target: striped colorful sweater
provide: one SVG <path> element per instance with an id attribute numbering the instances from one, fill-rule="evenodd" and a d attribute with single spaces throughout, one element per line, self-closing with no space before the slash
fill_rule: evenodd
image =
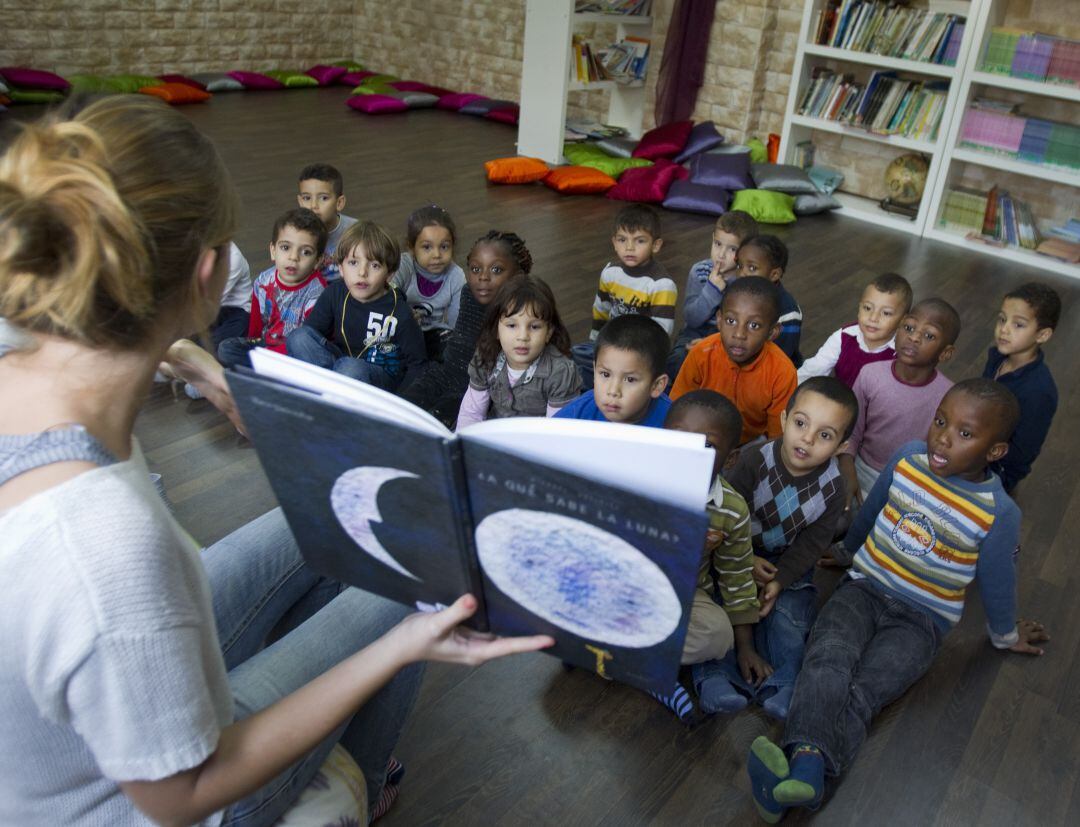
<path id="1" fill-rule="evenodd" d="M 608 264 L 602 271 L 592 310 L 592 328 L 589 339 L 595 339 L 599 331 L 607 321 L 622 315 L 637 314 L 652 317 L 670 336 L 673 332 L 677 298 L 677 286 L 661 265 L 653 259 L 643 264 L 629 269 L 617 261 Z"/>
<path id="2" fill-rule="evenodd" d="M 867 578 L 892 595 L 931 614 L 937 626 L 946 632 L 961 619 L 967 585 L 977 577 L 992 642 L 999 648 L 1007 648 L 1018 640 L 1015 625 L 1016 590 L 1015 555 L 1019 543 L 1020 511 L 1006 494 L 998 477 L 990 472 L 984 482 L 970 482 L 958 477 L 941 478 L 928 465 L 926 442 L 914 442 L 905 444 L 887 463 L 843 542 L 854 556 L 852 576 Z"/>
<path id="3" fill-rule="evenodd" d="M 757 623 L 760 607 L 756 587 L 752 578 L 753 564 L 749 511 L 746 501 L 722 476 L 717 476 L 706 503 L 709 522 L 709 534 L 699 574 L 698 586 L 708 592 L 726 611 L 733 625 Z"/>

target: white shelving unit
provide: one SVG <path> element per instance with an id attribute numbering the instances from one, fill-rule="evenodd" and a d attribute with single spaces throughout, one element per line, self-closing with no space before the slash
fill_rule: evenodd
<path id="1" fill-rule="evenodd" d="M 814 132 L 827 132 L 841 135 L 847 138 L 895 147 L 898 155 L 913 151 L 929 156 L 929 169 L 925 193 L 929 191 L 945 161 L 947 133 L 959 101 L 958 81 L 974 39 L 970 12 L 955 67 L 886 56 L 813 43 L 821 10 L 828 0 L 806 0 L 793 69 L 792 85 L 787 104 L 781 138 L 781 146 L 784 162 L 793 163 L 797 144 L 813 137 Z M 898 135 L 884 135 L 834 121 L 800 115 L 795 111 L 811 79 L 811 69 L 826 62 L 842 64 L 843 70 L 865 79 L 874 70 L 892 70 L 933 81 L 948 80 L 949 88 L 936 140 L 914 139 Z M 842 205 L 838 212 L 851 217 L 918 235 L 923 234 L 931 214 L 925 194 L 915 220 L 881 209 L 877 200 L 841 190 L 833 194 Z M 971 12 L 984 0 L 970 0 Z"/>
<path id="2" fill-rule="evenodd" d="M 984 72 L 978 70 L 991 29 L 1003 24 L 1009 0 L 972 0 L 972 14 L 968 23 L 974 31 L 974 40 L 959 84 L 957 109 L 948 127 L 941 171 L 931 187 L 929 181 L 924 203 L 929 199 L 927 224 L 924 234 L 930 238 L 1010 261 L 1040 268 L 1080 279 L 1080 265 L 1068 263 L 1019 247 L 996 247 L 965 238 L 966 233 L 939 224 L 946 189 L 961 177 L 964 165 L 975 165 L 1030 178 L 1032 188 L 1044 187 L 1046 181 L 1071 188 L 1071 203 L 1074 209 L 1080 208 L 1080 170 L 1039 164 L 959 146 L 959 139 L 965 112 L 975 96 L 993 96 L 994 89 L 1076 103 L 1074 119 L 1080 121 L 1080 87 L 1041 82 Z M 1023 192 L 1017 192 L 1018 197 L 1023 198 Z"/>
<path id="3" fill-rule="evenodd" d="M 619 84 L 613 81 L 586 83 L 571 81 L 572 37 L 577 26 L 589 24 L 615 24 L 617 41 L 628 35 L 649 36 L 652 25 L 652 17 L 574 12 L 575 0 L 527 0 L 519 124 L 517 145 L 519 154 L 539 158 L 550 163 L 560 163 L 564 140 L 567 93 L 589 90 L 608 90 L 610 97 L 606 123 L 626 128 L 633 137 L 641 136 L 645 93 L 644 83 Z"/>

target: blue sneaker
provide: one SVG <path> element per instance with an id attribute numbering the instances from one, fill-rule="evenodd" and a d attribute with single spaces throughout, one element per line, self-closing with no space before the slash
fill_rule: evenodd
<path id="1" fill-rule="evenodd" d="M 786 757 L 782 749 L 764 736 L 758 736 L 752 743 L 747 761 L 747 768 L 756 809 L 763 820 L 770 824 L 778 823 L 784 816 L 786 808 L 775 799 L 773 789 L 787 778 L 789 770 Z"/>

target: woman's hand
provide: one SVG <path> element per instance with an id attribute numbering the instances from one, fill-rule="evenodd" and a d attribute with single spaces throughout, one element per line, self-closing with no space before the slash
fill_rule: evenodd
<path id="1" fill-rule="evenodd" d="M 468 594 L 457 599 L 450 607 L 436 613 L 417 613 L 406 618 L 387 635 L 394 637 L 410 660 L 430 660 L 475 666 L 503 656 L 539 650 L 554 645 L 554 639 L 546 635 L 507 638 L 493 636 L 462 627 L 459 625 L 474 614 L 478 606 L 476 598 Z"/>
<path id="2" fill-rule="evenodd" d="M 170 346 L 159 369 L 166 375 L 190 383 L 200 391 L 206 399 L 227 417 L 241 434 L 247 436 L 246 430 L 224 376 L 224 369 L 211 354 L 191 340 L 181 339 Z"/>

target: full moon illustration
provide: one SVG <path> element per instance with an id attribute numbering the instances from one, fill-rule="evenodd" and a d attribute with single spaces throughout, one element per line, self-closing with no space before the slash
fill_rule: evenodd
<path id="1" fill-rule="evenodd" d="M 502 592 L 532 613 L 577 636 L 624 648 L 646 648 L 664 641 L 677 629 L 683 611 L 670 580 L 654 562 L 621 538 L 591 524 L 564 515 L 523 509 L 506 509 L 482 519 L 475 532 L 479 561 L 486 575 Z"/>
<path id="2" fill-rule="evenodd" d="M 383 522 L 377 504 L 377 496 L 382 485 L 391 480 L 404 477 L 417 478 L 415 474 L 391 467 L 365 466 L 348 470 L 341 474 L 333 484 L 330 495 L 331 508 L 344 530 L 362 550 L 381 563 L 407 577 L 418 580 L 420 579 L 404 567 L 382 546 L 372 529 L 372 522 Z"/>

